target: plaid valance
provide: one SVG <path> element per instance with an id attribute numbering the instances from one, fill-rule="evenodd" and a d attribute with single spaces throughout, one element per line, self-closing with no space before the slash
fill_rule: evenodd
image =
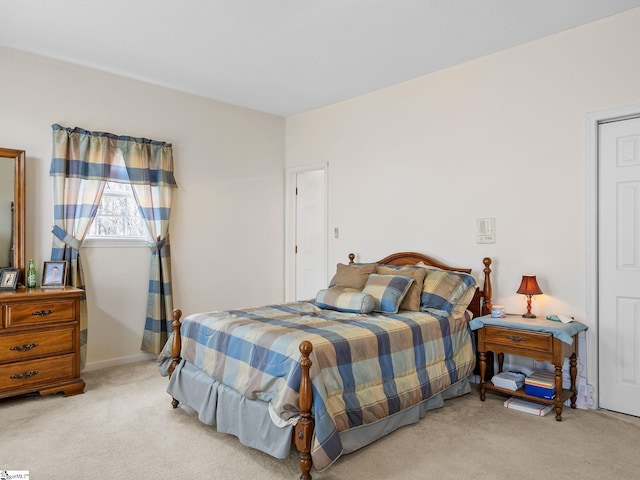
<path id="1" fill-rule="evenodd" d="M 99 180 L 155 186 L 177 187 L 173 172 L 172 144 L 166 142 L 128 136 L 120 136 L 104 132 L 93 132 L 77 127 L 69 128 L 54 124 L 52 128 L 53 132 L 53 152 L 50 170 L 50 175 L 91 180 Z"/>

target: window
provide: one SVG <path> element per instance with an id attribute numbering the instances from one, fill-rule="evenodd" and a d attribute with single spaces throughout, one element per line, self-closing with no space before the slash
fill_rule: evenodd
<path id="1" fill-rule="evenodd" d="M 96 239 L 137 239 L 146 240 L 147 236 L 146 226 L 138 211 L 137 204 L 130 184 L 111 182 L 107 182 L 101 199 L 101 203 L 97 211 L 96 216 L 87 235 L 87 238 Z"/>

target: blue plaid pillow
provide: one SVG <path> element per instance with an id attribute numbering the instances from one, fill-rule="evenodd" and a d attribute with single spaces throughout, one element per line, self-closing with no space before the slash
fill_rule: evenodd
<path id="1" fill-rule="evenodd" d="M 414 280 L 410 277 L 402 275 L 390 275 L 370 274 L 363 291 L 373 297 L 375 304 L 373 311 L 384 313 L 397 313 L 400 305 Z"/>
<path id="2" fill-rule="evenodd" d="M 320 290 L 317 295 L 315 303 L 320 308 L 335 310 L 344 312 L 357 313 L 370 313 L 374 307 L 374 300 L 371 296 L 356 289 L 344 287 L 331 287 L 331 288 Z"/>
<path id="3" fill-rule="evenodd" d="M 427 269 L 427 274 L 424 280 L 421 298 L 421 310 L 425 311 L 429 309 L 443 310 L 456 316 L 462 316 L 473 298 L 476 288 L 476 281 L 474 277 L 468 274 L 460 272 L 442 270 L 438 268 L 425 265 L 423 268 Z"/>

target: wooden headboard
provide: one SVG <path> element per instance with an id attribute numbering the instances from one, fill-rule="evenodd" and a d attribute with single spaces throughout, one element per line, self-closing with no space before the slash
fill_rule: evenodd
<path id="1" fill-rule="evenodd" d="M 422 261 L 425 265 L 436 267 L 445 270 L 467 273 L 471 274 L 472 268 L 463 268 L 453 267 L 443 263 L 429 256 L 415 252 L 398 252 L 390 255 L 374 263 L 393 265 L 395 266 L 414 265 Z M 492 262 L 491 258 L 485 257 L 483 260 L 484 267 L 483 272 L 484 276 L 482 290 L 478 287 L 474 296 L 468 308 L 473 314 L 474 318 L 479 316 L 486 315 L 491 313 L 492 304 L 491 300 L 492 294 L 491 277 L 490 279 L 491 270 L 490 266 Z M 354 263 L 355 258 L 355 254 L 351 253 L 348 255 L 350 264 Z"/>

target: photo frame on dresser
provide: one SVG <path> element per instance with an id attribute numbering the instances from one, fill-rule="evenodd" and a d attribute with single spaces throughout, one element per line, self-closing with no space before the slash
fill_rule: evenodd
<path id="1" fill-rule="evenodd" d="M 0 290 L 16 290 L 17 286 L 19 274 L 19 269 L 15 268 L 0 268 Z"/>
<path id="2" fill-rule="evenodd" d="M 68 261 L 45 261 L 44 263 L 42 276 L 41 287 L 44 288 L 62 288 L 66 286 L 67 265 Z"/>

